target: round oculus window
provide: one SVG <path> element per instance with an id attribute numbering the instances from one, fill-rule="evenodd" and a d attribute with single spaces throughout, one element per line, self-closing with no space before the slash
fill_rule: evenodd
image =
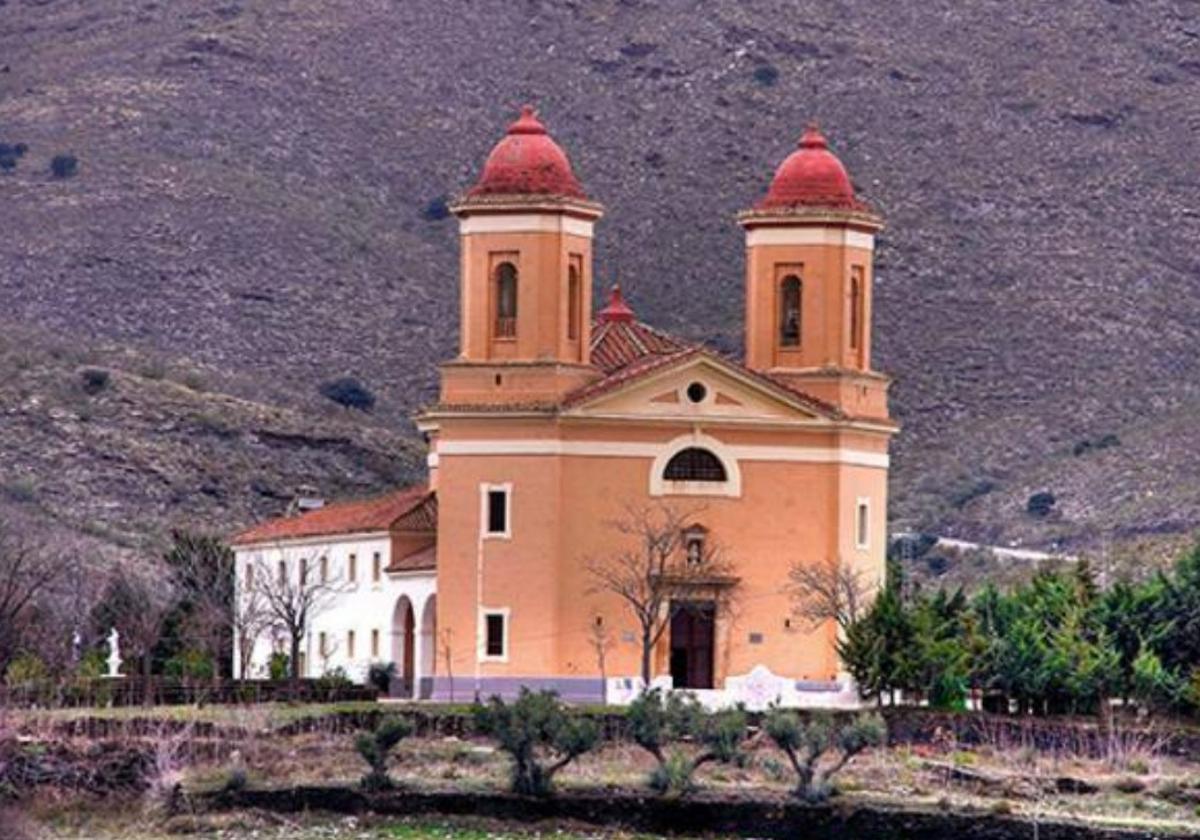
<path id="1" fill-rule="evenodd" d="M 694 382 L 689 384 L 686 390 L 687 398 L 693 403 L 700 403 L 704 401 L 708 393 L 706 386 L 702 383 L 698 382 Z"/>

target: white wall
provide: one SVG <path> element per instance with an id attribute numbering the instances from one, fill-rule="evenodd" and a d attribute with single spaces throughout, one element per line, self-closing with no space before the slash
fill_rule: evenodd
<path id="1" fill-rule="evenodd" d="M 286 541 L 235 548 L 238 598 L 246 598 L 247 566 L 255 565 L 254 586 L 261 586 L 260 574 L 277 575 L 279 560 L 285 560 L 293 580 L 298 577 L 301 558 L 307 558 L 309 580 L 320 579 L 320 557 L 327 556 L 330 585 L 335 590 L 319 613 L 310 617 L 310 626 L 301 645 L 305 662 L 304 677 L 318 677 L 332 668 L 342 667 L 352 680 L 365 683 L 370 663 L 396 661 L 397 676 L 401 676 L 402 624 L 397 622 L 397 606 L 404 597 L 415 611 L 414 675 L 431 675 L 437 639 L 429 632 L 422 638 L 424 612 L 433 609 L 437 575 L 432 571 L 394 575 L 383 572 L 378 583 L 372 579 L 373 554 L 379 552 L 381 569 L 386 569 L 391 559 L 391 542 L 386 532 Z M 273 649 L 289 650 L 287 635 L 281 630 L 267 630 L 257 639 L 247 678 L 268 677 L 268 662 Z M 349 556 L 357 555 L 355 580 L 349 580 Z M 326 633 L 327 644 L 326 657 L 319 652 L 320 633 Z M 354 631 L 355 639 L 353 657 L 348 650 L 348 631 Z M 372 631 L 378 631 L 378 656 L 372 653 Z M 235 648 L 234 667 L 237 672 L 240 660 Z"/>

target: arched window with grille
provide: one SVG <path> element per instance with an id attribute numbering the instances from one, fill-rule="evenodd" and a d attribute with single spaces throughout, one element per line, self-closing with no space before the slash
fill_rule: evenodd
<path id="1" fill-rule="evenodd" d="M 518 292 L 518 275 L 516 267 L 510 262 L 503 262 L 498 265 L 495 272 L 495 322 L 494 337 L 499 338 L 516 338 Z"/>
<path id="2" fill-rule="evenodd" d="M 780 345 L 786 347 L 798 347 L 801 343 L 802 292 L 803 286 L 801 279 L 795 275 L 788 275 L 782 281 L 780 288 Z"/>
<path id="3" fill-rule="evenodd" d="M 663 476 L 666 481 L 712 482 L 726 482 L 728 477 L 724 465 L 718 457 L 709 450 L 697 447 L 689 447 L 678 452 L 667 462 Z"/>

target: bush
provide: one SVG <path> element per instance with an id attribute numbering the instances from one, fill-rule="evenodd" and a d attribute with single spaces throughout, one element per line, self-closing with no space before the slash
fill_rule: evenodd
<path id="1" fill-rule="evenodd" d="M 287 680 L 290 676 L 290 656 L 286 653 L 277 651 L 272 653 L 268 661 L 268 673 L 271 680 L 278 681 Z"/>
<path id="2" fill-rule="evenodd" d="M 10 144 L 6 143 L 0 143 L 0 170 L 8 173 L 15 169 L 20 158 L 25 154 L 28 149 L 27 145 L 23 143 Z"/>
<path id="3" fill-rule="evenodd" d="M 1053 510 L 1056 504 L 1056 498 L 1053 493 L 1046 491 L 1042 491 L 1032 495 L 1028 498 L 1026 509 L 1029 514 L 1036 517 L 1043 518 L 1049 515 Z"/>
<path id="4" fill-rule="evenodd" d="M 50 171 L 54 178 L 65 179 L 73 177 L 78 171 L 78 161 L 75 156 L 68 154 L 60 154 L 52 158 L 50 165 Z"/>
<path id="5" fill-rule="evenodd" d="M 764 87 L 771 87 L 775 85 L 779 76 L 779 72 L 776 67 L 768 63 L 764 63 L 755 68 L 753 75 L 754 80 L 760 85 Z"/>
<path id="6" fill-rule="evenodd" d="M 708 714 L 693 697 L 676 693 L 665 695 L 657 689 L 651 689 L 635 699 L 627 711 L 631 738 L 658 761 L 649 778 L 649 787 L 661 794 L 682 795 L 692 788 L 692 778 L 696 770 L 705 763 L 743 764 L 745 756 L 741 749 L 746 733 L 746 714 L 741 708 Z M 681 750 L 665 751 L 668 744 L 682 741 L 697 743 L 704 748 L 694 758 Z"/>
<path id="7" fill-rule="evenodd" d="M 369 412 L 373 409 L 376 401 L 375 396 L 357 379 L 353 377 L 342 377 L 322 384 L 318 390 L 321 395 L 346 408 Z"/>
<path id="8" fill-rule="evenodd" d="M 394 662 L 379 662 L 370 664 L 368 674 L 368 682 L 377 688 L 382 695 L 387 695 L 390 689 L 391 680 L 395 677 L 396 670 L 396 666 Z"/>
<path id="9" fill-rule="evenodd" d="M 421 214 L 422 219 L 429 221 L 440 221 L 449 217 L 450 213 L 446 196 L 438 196 L 429 201 L 427 205 L 422 209 Z"/>
<path id="10" fill-rule="evenodd" d="M 212 660 L 206 653 L 193 649 L 187 649 L 168 659 L 164 664 L 164 675 L 178 679 L 193 680 L 210 680 L 216 675 Z"/>
<path id="11" fill-rule="evenodd" d="M 86 368 L 80 372 L 80 376 L 84 392 L 89 395 L 94 395 L 99 393 L 105 389 L 109 384 L 111 379 L 109 371 L 98 368 Z"/>
<path id="12" fill-rule="evenodd" d="M 382 720 L 374 732 L 370 734 L 360 734 L 355 741 L 355 747 L 359 754 L 371 769 L 361 780 L 362 787 L 367 790 L 384 790 L 392 788 L 394 784 L 386 771 L 389 754 L 399 741 L 411 734 L 412 726 L 402 718 L 393 717 Z"/>
<path id="13" fill-rule="evenodd" d="M 35 686 L 49 679 L 49 670 L 44 662 L 38 657 L 29 653 L 22 653 L 17 656 L 9 663 L 4 676 L 6 685 L 10 687 L 28 687 Z"/>
<path id="14" fill-rule="evenodd" d="M 569 714 L 559 700 L 557 693 L 552 691 L 535 692 L 522 688 L 517 700 L 508 704 L 498 697 L 493 697 L 487 705 L 480 705 L 475 710 L 475 725 L 480 733 L 491 736 L 512 759 L 511 787 L 514 793 L 535 796 L 546 796 L 552 791 L 553 776 L 576 758 L 592 749 L 598 741 L 599 731 L 594 721 Z"/>
<path id="15" fill-rule="evenodd" d="M 335 667 L 325 671 L 315 682 L 317 688 L 328 696 L 332 697 L 344 689 L 352 687 L 354 684 L 344 669 L 340 667 Z"/>
<path id="16" fill-rule="evenodd" d="M 856 755 L 869 747 L 882 744 L 886 739 L 886 727 L 882 718 L 878 714 L 861 715 L 839 726 L 829 714 L 815 714 L 806 723 L 796 711 L 786 711 L 776 708 L 769 712 L 765 721 L 765 730 L 773 742 L 785 753 L 798 777 L 797 795 L 809 802 L 821 802 L 828 798 L 833 789 L 829 781 Z M 822 756 L 835 746 L 841 754 L 833 763 L 820 770 L 817 765 Z"/>

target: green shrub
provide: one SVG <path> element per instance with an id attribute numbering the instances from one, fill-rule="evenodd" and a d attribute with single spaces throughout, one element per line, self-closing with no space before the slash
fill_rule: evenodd
<path id="1" fill-rule="evenodd" d="M 73 177 L 78 171 L 78 161 L 75 156 L 68 154 L 60 154 L 53 157 L 50 164 L 50 170 L 53 177 L 60 179 L 65 179 Z"/>
<path id="2" fill-rule="evenodd" d="M 553 777 L 566 765 L 595 746 L 600 732 L 593 720 L 569 714 L 554 691 L 534 692 L 522 687 L 518 698 L 509 704 L 494 696 L 487 705 L 476 706 L 475 723 L 478 731 L 495 739 L 501 749 L 508 753 L 512 760 L 511 787 L 515 793 L 534 796 L 546 796 L 551 792 Z"/>
<path id="3" fill-rule="evenodd" d="M 316 681 L 316 688 L 331 699 L 345 689 L 353 687 L 354 683 L 343 668 L 335 667 L 325 671 Z"/>
<path id="4" fill-rule="evenodd" d="M 683 795 L 693 787 L 692 779 L 696 770 L 707 762 L 744 765 L 745 755 L 741 748 L 746 734 L 746 714 L 741 708 L 708 714 L 693 697 L 679 693 L 664 694 L 656 688 L 644 693 L 631 703 L 627 713 L 631 738 L 656 759 L 657 763 L 649 778 L 649 786 L 659 794 Z M 685 741 L 699 744 L 703 749 L 693 757 L 681 750 L 666 751 L 670 743 Z"/>
<path id="5" fill-rule="evenodd" d="M 412 732 L 411 724 L 403 718 L 392 717 L 383 719 L 374 732 L 369 734 L 359 734 L 355 741 L 355 749 L 371 769 L 361 780 L 362 787 L 367 790 L 384 790 L 392 788 L 394 784 L 387 772 L 388 757 L 395 746 Z"/>
<path id="6" fill-rule="evenodd" d="M 268 661 L 268 673 L 271 680 L 280 681 L 288 679 L 290 675 L 290 658 L 287 653 L 276 651 L 271 654 Z"/>
<path id="7" fill-rule="evenodd" d="M 886 739 L 886 728 L 882 717 L 876 714 L 861 715 L 839 726 L 829 714 L 815 714 L 805 722 L 796 711 L 786 711 L 776 708 L 769 712 L 765 721 L 765 729 L 769 737 L 787 756 L 798 777 L 796 794 L 807 801 L 816 803 L 827 799 L 832 791 L 831 780 L 853 757 L 869 747 L 883 744 Z M 823 769 L 818 768 L 818 763 L 824 754 L 835 747 L 841 754 Z"/>
<path id="8" fill-rule="evenodd" d="M 187 649 L 172 657 L 164 663 L 164 675 L 178 679 L 193 680 L 211 680 L 216 673 L 211 659 L 206 653 L 193 649 Z"/>
<path id="9" fill-rule="evenodd" d="M 5 684 L 10 687 L 31 687 L 46 682 L 50 675 L 49 670 L 44 662 L 38 657 L 29 653 L 21 653 L 10 662 L 5 672 Z"/>
<path id="10" fill-rule="evenodd" d="M 103 391 L 109 385 L 111 378 L 109 371 L 101 368 L 86 368 L 80 371 L 81 386 L 84 392 L 89 395 L 94 395 Z"/>
<path id="11" fill-rule="evenodd" d="M 378 662 L 370 664 L 368 672 L 368 682 L 378 689 L 381 694 L 385 695 L 389 692 L 392 679 L 395 677 L 396 670 L 396 666 L 394 662 Z"/>
<path id="12" fill-rule="evenodd" d="M 369 412 L 374 408 L 376 400 L 375 396 L 364 384 L 354 377 L 342 377 L 322 384 L 318 389 L 320 394 L 345 408 Z"/>

